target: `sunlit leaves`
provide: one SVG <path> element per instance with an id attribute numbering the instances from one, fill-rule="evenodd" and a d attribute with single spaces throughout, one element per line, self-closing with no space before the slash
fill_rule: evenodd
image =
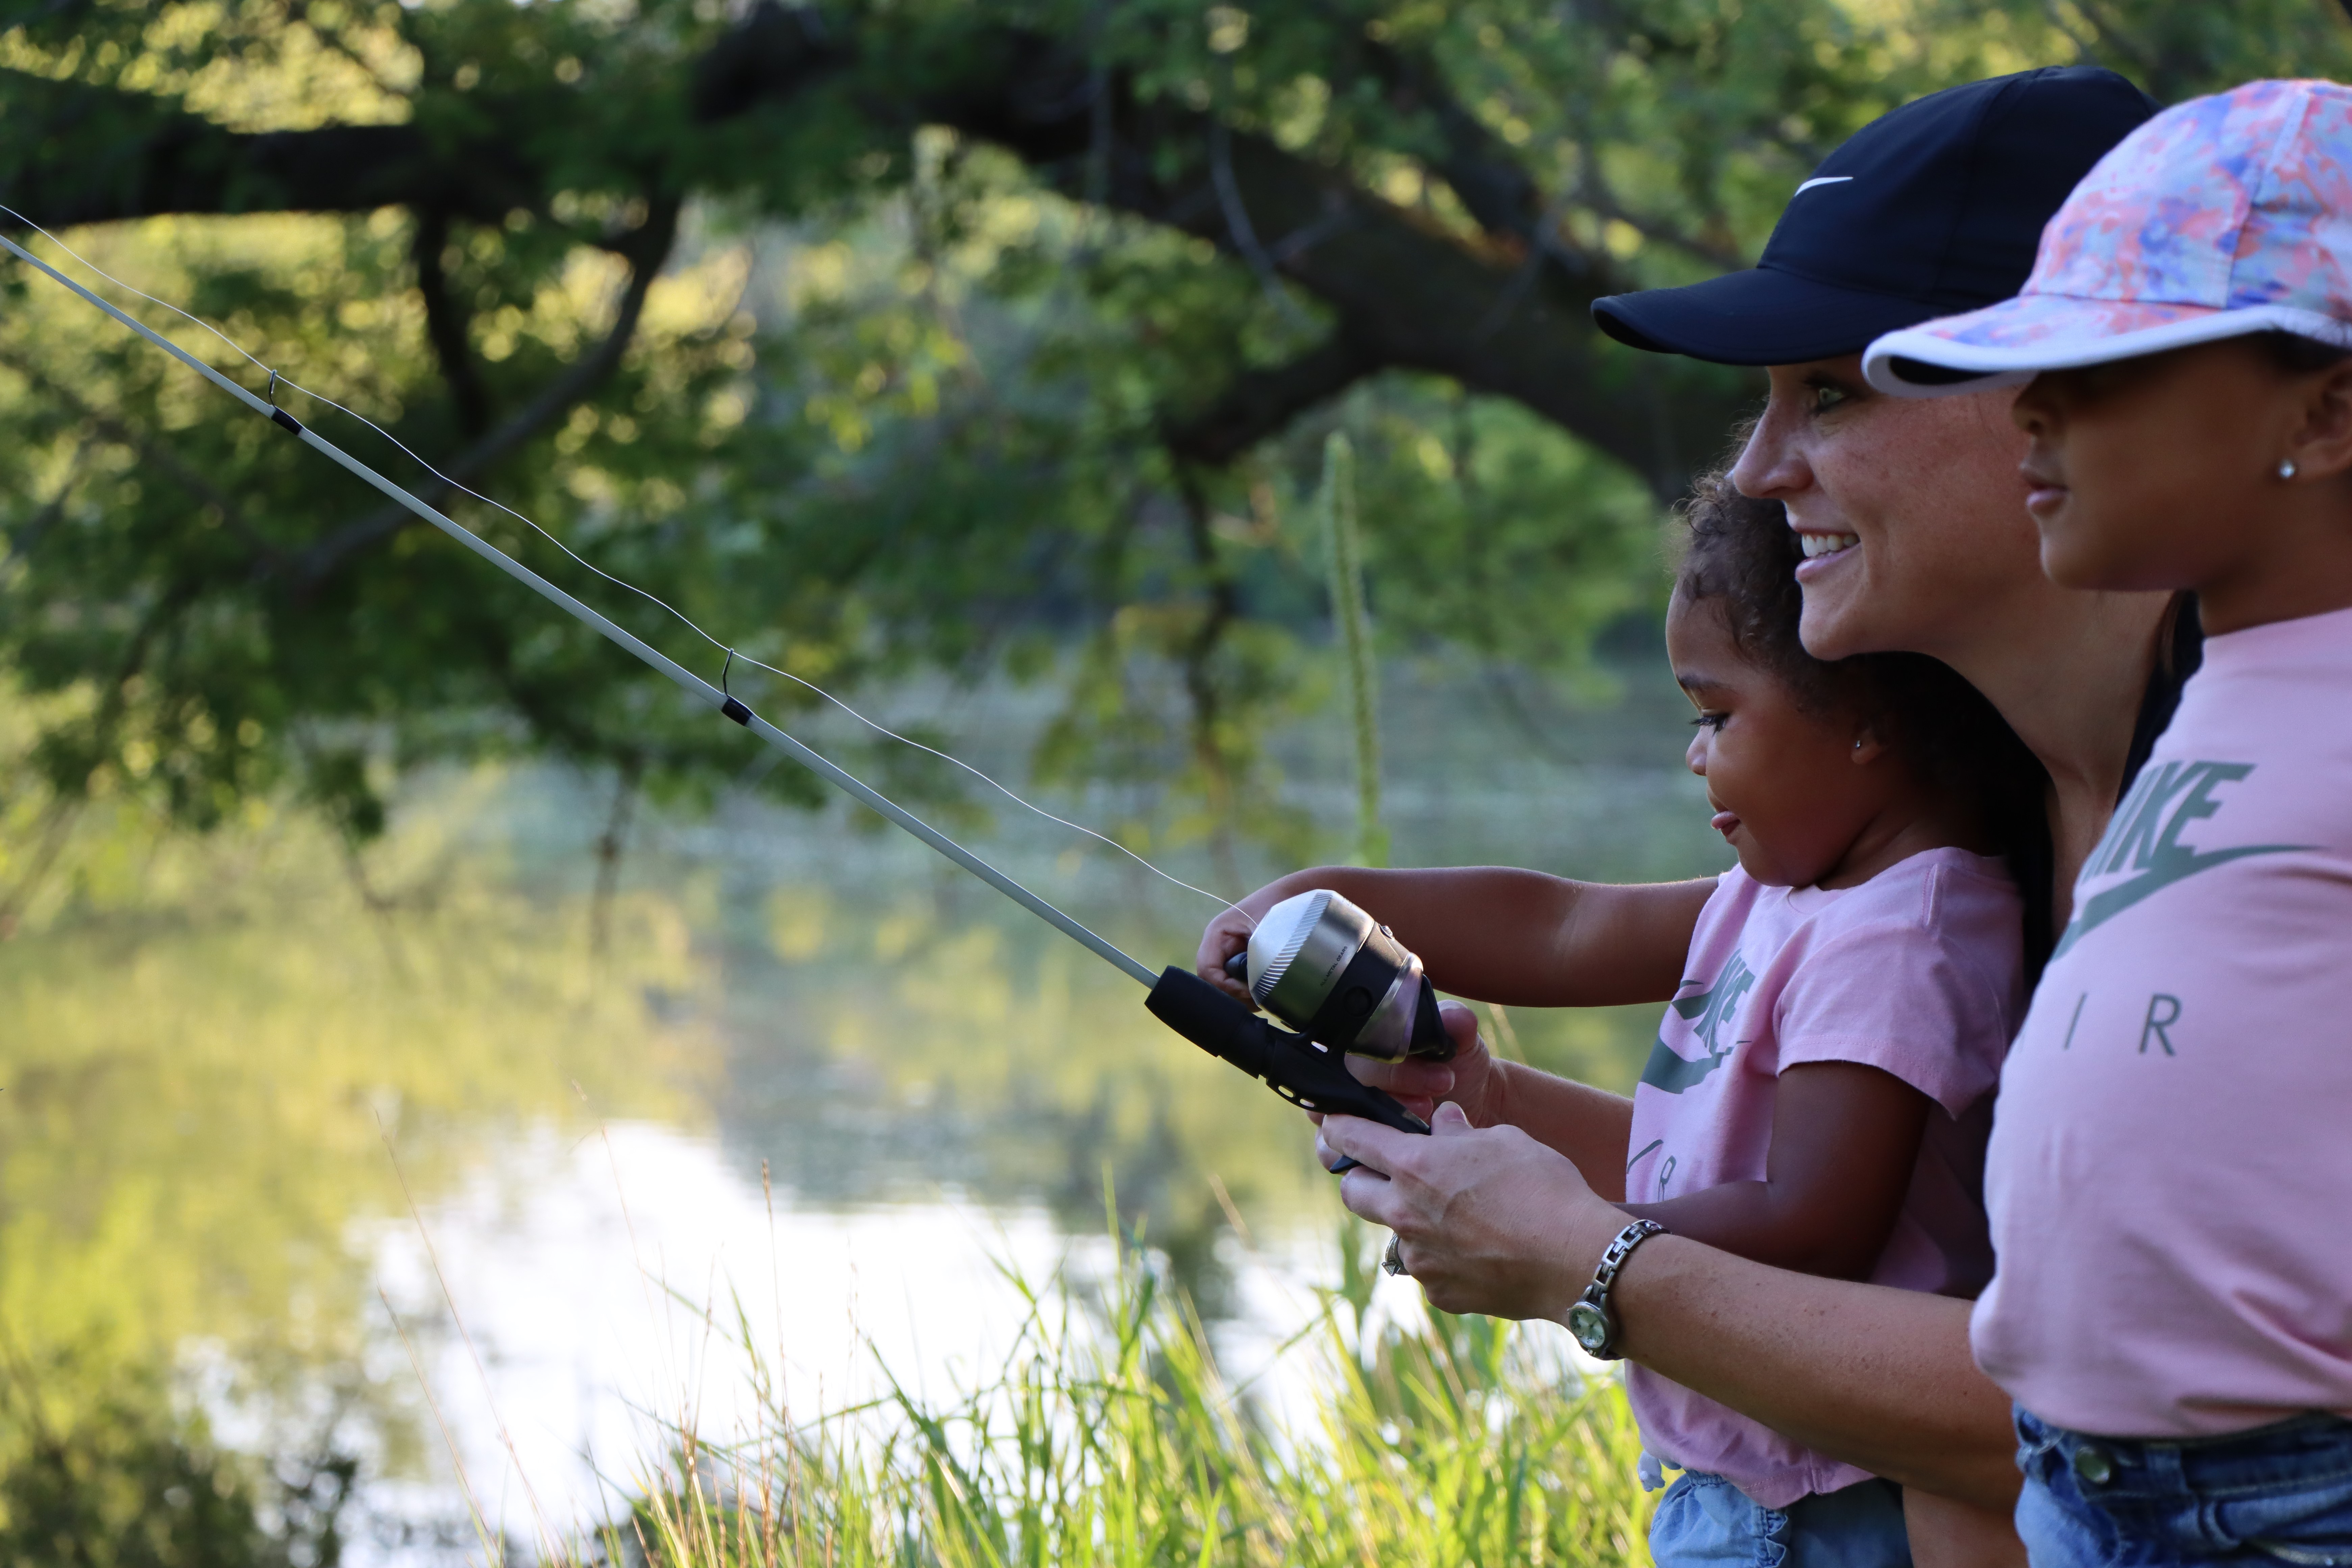
<path id="1" fill-rule="evenodd" d="M 1286 529 L 1323 431 L 1342 419 L 1365 454 L 1372 598 L 1391 653 L 1466 654 L 1575 679 L 1597 630 L 1654 594 L 1654 500 L 1598 458 L 1532 418 L 1398 376 L 1361 388 L 1221 472 L 1180 465 L 1168 437 L 1250 372 L 1291 362 L 1332 329 L 1332 310 L 1213 246 L 1087 205 L 1103 169 L 1038 168 L 924 121 L 915 107 L 1020 27 L 1068 44 L 1077 96 L 1108 82 L 1272 139 L 1481 256 L 1515 267 L 1538 244 L 1611 284 L 1683 281 L 1752 258 L 1791 188 L 1827 147 L 1904 98 L 1980 73 L 2096 57 L 2173 95 L 2261 71 L 2346 69 L 2346 31 L 2318 0 L 2265 0 L 2222 14 L 2145 1 L 1961 6 L 1946 0 L 1687 0 L 1551 6 L 1514 0 L 1280 3 L 855 0 L 792 15 L 772 45 L 823 61 L 798 91 L 715 124 L 696 119 L 695 63 L 731 24 L 699 0 L 438 0 L 408 7 L 343 0 L 101 1 L 0 30 L 0 87 L 37 110 L 62 80 L 131 89 L 58 134 L 90 177 L 173 101 L 247 131 L 405 121 L 435 146 L 473 145 L 479 182 L 453 210 L 170 222 L 81 238 L 289 376 L 352 407 L 441 464 L 531 418 L 474 477 L 478 486 L 710 627 L 722 645 L 853 683 L 933 665 L 1059 672 L 1071 696 L 1040 772 L 1069 783 L 1150 765 L 1167 792 L 1125 828 L 1156 840 L 1252 831 L 1304 850 L 1262 759 L 1266 731 L 1324 698 L 1320 580 Z M 38 755 L 53 790 L 134 789 L 194 824 L 307 769 L 306 730 L 386 763 L 541 746 L 691 794 L 739 764 L 742 748 L 602 645 L 425 532 L 384 521 L 373 498 L 118 331 L 9 273 L 0 335 L 1 658 L 61 706 Z M 504 545 L 711 668 L 724 657 L 657 608 L 597 580 L 504 513 L 459 498 L 451 505 Z M 610 331 L 635 256 L 676 198 L 692 197 L 680 240 L 611 375 L 566 391 Z M 287 392 L 298 411 L 400 479 L 425 480 L 395 447 Z M 159 312 L 173 334 L 259 387 L 267 375 Z M 363 771 L 311 789 L 364 825 Z M 807 694 L 747 673 L 750 696 L 788 716 Z M 1609 355 L 1610 396 L 1645 395 L 1622 355 Z M 1172 716 L 1126 710 L 1138 690 L 1174 693 Z"/>

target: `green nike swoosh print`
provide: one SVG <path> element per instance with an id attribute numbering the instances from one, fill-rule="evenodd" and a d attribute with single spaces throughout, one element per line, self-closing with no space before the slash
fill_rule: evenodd
<path id="1" fill-rule="evenodd" d="M 1673 1014 L 1695 1022 L 1697 1041 L 1709 1054 L 1695 1060 L 1683 1058 L 1668 1047 L 1661 1034 L 1645 1064 L 1640 1080 L 1670 1093 L 1680 1093 L 1707 1077 L 1737 1047 L 1718 1047 L 1716 1037 L 1757 980 L 1739 952 L 1735 952 L 1711 987 L 1695 994 L 1677 997 L 1669 1004 Z"/>
<path id="2" fill-rule="evenodd" d="M 2183 852 L 2160 858 L 2137 877 L 2092 897 L 2066 929 L 2052 954 L 2053 961 L 2063 955 L 2089 931 L 2163 889 L 2202 871 L 2242 858 L 2305 849 L 2312 847 L 2283 844 L 2249 846 L 2203 852 Z"/>
<path id="3" fill-rule="evenodd" d="M 1708 1077 L 1731 1053 L 1727 1051 L 1696 1059 L 1682 1058 L 1661 1037 L 1654 1044 L 1638 1080 L 1669 1093 L 1679 1094 Z"/>

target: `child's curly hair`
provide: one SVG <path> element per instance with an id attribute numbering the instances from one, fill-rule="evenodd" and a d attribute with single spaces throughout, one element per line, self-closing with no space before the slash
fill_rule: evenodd
<path id="1" fill-rule="evenodd" d="M 1818 715 L 1850 715 L 1871 728 L 1923 778 L 1974 801 L 2002 851 L 2013 856 L 2027 847 L 2027 835 L 2046 835 L 2042 803 L 2048 775 L 1986 698 L 1938 659 L 1915 653 L 1873 653 L 1825 663 L 1806 653 L 1798 636 L 1803 598 L 1793 572 L 1803 555 L 1780 503 L 1746 497 L 1720 469 L 1701 479 L 1685 510 L 1686 545 L 1676 584 L 1687 600 L 1715 602 L 1739 654 L 1783 680 L 1801 708 Z"/>

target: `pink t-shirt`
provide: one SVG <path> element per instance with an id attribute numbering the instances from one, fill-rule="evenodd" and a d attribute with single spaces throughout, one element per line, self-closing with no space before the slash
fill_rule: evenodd
<path id="1" fill-rule="evenodd" d="M 1625 1190 L 1629 1203 L 1650 1203 L 1766 1174 L 1778 1073 L 1799 1064 L 1835 1061 L 1867 1064 L 1895 1075 L 1936 1101 L 1900 1217 L 1871 1279 L 1898 1288 L 1967 1296 L 1981 1287 L 1993 1267 L 1979 1192 L 1991 1097 L 2013 1026 L 2024 1006 L 2021 899 L 2002 863 L 1952 847 L 1914 855 L 1858 887 L 1837 890 L 1764 886 L 1735 868 L 1722 877 L 1697 922 L 1684 980 L 1635 1091 Z M 1867 1479 L 1867 1472 L 1826 1458 L 1659 1374 L 1630 1364 L 1626 1384 L 1648 1448 L 1670 1465 L 1721 1474 L 1766 1508 Z"/>
<path id="2" fill-rule="evenodd" d="M 2175 717 L 2076 882 L 2074 911 L 2004 1071 L 1986 1184 L 2000 1273 L 1974 1310 L 1976 1359 L 2023 1407 L 2059 1426 L 2102 1435 L 2162 1437 L 2225 1434 L 2313 1409 L 2352 1415 L 2352 1039 L 2343 994 L 2352 975 L 2352 731 L 2343 718 L 2352 682 L 2352 610 L 2212 637 Z"/>

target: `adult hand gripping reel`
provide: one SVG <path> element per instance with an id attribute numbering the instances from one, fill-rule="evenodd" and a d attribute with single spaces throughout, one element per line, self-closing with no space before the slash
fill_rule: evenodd
<path id="1" fill-rule="evenodd" d="M 1264 1082 L 1282 1097 L 1308 1110 L 1362 1117 L 1403 1131 L 1426 1134 L 1430 1127 L 1389 1094 L 1357 1081 L 1344 1063 L 1349 1050 L 1394 1061 L 1412 1055 L 1444 1061 L 1454 1053 L 1419 959 L 1362 910 L 1330 889 L 1316 889 L 1277 903 L 1257 925 L 1244 952 L 1234 954 L 1226 966 L 1262 1006 L 1298 1032 L 1280 1029 L 1196 975 L 1173 966 L 1164 972 L 1148 999 L 1149 1009 L 1185 1037 Z M 1332 1170 L 1340 1174 L 1358 1163 L 1344 1157 Z"/>

